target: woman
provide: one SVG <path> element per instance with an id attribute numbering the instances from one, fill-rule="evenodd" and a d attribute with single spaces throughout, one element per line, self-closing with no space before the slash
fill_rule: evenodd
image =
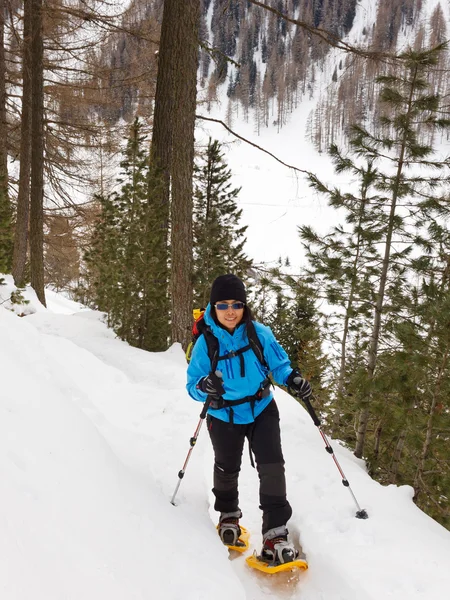
<path id="1" fill-rule="evenodd" d="M 243 282 L 235 275 L 229 274 L 218 277 L 212 284 L 210 300 L 204 315 L 204 321 L 218 340 L 220 361 L 217 370 L 213 372 L 204 334 L 199 337 L 194 347 L 187 374 L 187 391 L 193 399 L 203 402 L 210 396 L 212 401 L 208 411 L 207 424 L 215 455 L 214 480 L 215 510 L 220 512 L 218 531 L 223 543 L 232 546 L 237 544 L 240 536 L 239 520 L 242 516 L 239 506 L 238 481 L 245 438 L 249 439 L 249 446 L 255 457 L 260 483 L 260 507 L 263 512 L 262 524 L 263 544 L 261 558 L 273 564 L 293 561 L 298 554 L 288 537 L 287 523 L 293 512 L 287 499 L 284 463 L 281 445 L 278 408 L 273 397 L 268 376 L 269 372 L 276 383 L 288 386 L 304 400 L 311 395 L 311 387 L 297 369 L 292 370 L 287 354 L 277 341 L 269 328 L 257 322 L 252 322 L 264 353 L 264 365 L 249 346 L 248 323 L 252 321 L 251 311 L 246 304 L 246 291 Z"/>

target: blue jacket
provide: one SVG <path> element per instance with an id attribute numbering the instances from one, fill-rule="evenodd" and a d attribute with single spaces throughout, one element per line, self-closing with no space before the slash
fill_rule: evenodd
<path id="1" fill-rule="evenodd" d="M 276 340 L 270 328 L 254 321 L 256 332 L 264 350 L 264 356 L 269 369 L 264 368 L 251 348 L 243 353 L 245 368 L 245 376 L 241 377 L 241 366 L 239 356 L 234 356 L 220 361 L 217 368 L 222 372 L 225 392 L 223 398 L 229 401 L 238 400 L 256 394 L 260 388 L 261 384 L 267 377 L 269 372 L 276 383 L 284 385 L 292 370 L 289 359 L 286 353 Z M 205 402 L 207 394 L 198 389 L 197 385 L 200 380 L 211 372 L 211 363 L 208 353 L 205 337 L 201 335 L 195 343 L 187 372 L 187 391 L 194 400 Z M 245 323 L 240 324 L 232 334 L 213 321 L 208 303 L 204 316 L 205 323 L 209 326 L 219 342 L 219 355 L 223 356 L 248 345 L 248 339 Z M 253 415 L 251 405 L 248 401 L 233 408 L 234 413 L 233 418 L 235 424 L 246 424 L 254 421 L 254 417 L 258 416 L 271 401 L 273 397 L 271 390 L 268 396 L 256 401 Z M 230 409 L 227 407 L 219 409 L 209 409 L 207 413 L 226 422 L 230 422 Z"/>

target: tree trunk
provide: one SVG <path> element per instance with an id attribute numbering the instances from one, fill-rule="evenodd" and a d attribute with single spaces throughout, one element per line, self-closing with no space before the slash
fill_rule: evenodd
<path id="1" fill-rule="evenodd" d="M 21 122 L 20 157 L 19 184 L 17 206 L 17 212 L 15 228 L 13 260 L 13 267 L 12 272 L 16 286 L 22 286 L 26 283 L 24 279 L 28 240 L 30 201 L 31 140 L 31 4 L 32 0 L 24 0 L 24 19 L 22 65 L 22 76 L 23 84 L 22 99 Z"/>
<path id="2" fill-rule="evenodd" d="M 9 271 L 11 264 L 11 209 L 9 200 L 8 185 L 7 141 L 6 99 L 6 70 L 4 40 L 5 10 L 5 0 L 0 0 L 0 129 L 1 133 L 0 146 L 0 271 Z"/>
<path id="3" fill-rule="evenodd" d="M 153 119 L 152 142 L 151 140 L 148 197 L 148 206 L 145 259 L 147 267 L 147 275 L 144 283 L 142 325 L 140 329 L 140 337 L 139 346 L 151 351 L 166 350 L 169 336 L 169 234 L 171 163 L 173 138 L 174 80 L 178 68 L 173 36 L 177 21 L 176 0 L 165 0 L 164 4 L 158 60 L 158 69 Z"/>
<path id="4" fill-rule="evenodd" d="M 404 446 L 406 437 L 406 428 L 401 431 L 401 432 L 393 455 L 388 477 L 391 484 L 395 484 L 397 479 L 398 472 L 400 461 Z"/>
<path id="5" fill-rule="evenodd" d="M 341 355 L 338 382 L 338 398 L 342 399 L 344 392 L 344 386 L 347 368 L 347 341 L 349 333 L 351 316 L 353 309 L 357 280 L 362 241 L 361 224 L 365 211 L 366 203 L 367 187 L 363 187 L 362 190 L 361 204 L 359 214 L 358 225 L 357 229 L 358 231 L 356 247 L 356 252 L 352 266 L 352 278 L 349 296 L 347 302 L 345 309 L 344 327 L 342 336 L 341 347 Z"/>
<path id="6" fill-rule="evenodd" d="M 31 109 L 32 113 L 31 126 L 32 145 L 31 150 L 31 177 L 30 200 L 30 240 L 31 272 L 31 284 L 36 293 L 39 300 L 45 306 L 43 240 L 44 242 L 43 223 L 44 170 L 44 106 L 43 83 L 43 35 L 42 0 L 32 0 L 32 29 L 31 86 L 32 92 Z"/>
<path id="7" fill-rule="evenodd" d="M 380 450 L 382 433 L 383 431 L 383 419 L 380 419 L 375 430 L 375 440 L 373 458 L 371 462 L 373 466 L 372 470 L 375 471 L 375 467 L 378 462 Z"/>
<path id="8" fill-rule="evenodd" d="M 392 191 L 391 203 L 385 245 L 385 252 L 383 260 L 378 291 L 375 306 L 374 320 L 371 335 L 368 354 L 368 358 L 367 371 L 369 379 L 372 379 L 376 368 L 381 327 L 381 322 L 384 300 L 386 286 L 390 264 L 390 257 L 392 246 L 392 238 L 395 227 L 395 220 L 397 204 L 402 174 L 404 167 L 404 160 L 408 141 L 405 133 L 401 144 L 397 170 Z M 367 405 L 361 411 L 358 427 L 356 445 L 354 455 L 362 459 L 369 416 L 369 411 L 368 406 L 370 398 L 366 401 Z M 414 83 L 418 71 L 416 67 L 410 94 L 409 101 L 408 110 L 406 114 L 406 119 L 411 119 L 410 115 L 413 97 L 415 89 Z"/>
<path id="9" fill-rule="evenodd" d="M 192 227 L 193 197 L 192 185 L 194 154 L 194 137 L 198 57 L 198 33 L 200 17 L 200 0 L 186 0 L 182 2 L 175 0 L 165 0 L 176 4 L 177 16 L 173 41 L 177 58 L 177 70 L 174 85 L 174 98 L 175 102 L 172 159 L 172 217 L 171 242 L 172 250 L 171 273 L 172 323 L 172 342 L 179 342 L 186 348 L 191 336 L 192 316 L 192 252 L 193 248 Z"/>
<path id="10" fill-rule="evenodd" d="M 174 99 L 173 91 L 174 87 L 174 80 L 177 68 L 173 35 L 177 19 L 176 0 L 165 0 L 164 3 L 159 52 L 158 57 L 158 69 L 154 108 L 152 137 L 150 155 L 150 163 L 153 175 L 156 171 L 161 176 L 162 181 L 159 187 L 160 201 L 166 205 L 166 228 L 169 219 L 170 173 L 172 150 Z"/>
<path id="11" fill-rule="evenodd" d="M 7 198 L 8 194 L 8 182 L 7 159 L 7 137 L 6 133 L 7 129 L 6 114 L 6 71 L 5 54 L 4 39 L 5 17 L 5 0 L 0 0 L 0 126 L 1 130 L 0 149 L 0 196 L 3 200 L 3 197 Z"/>

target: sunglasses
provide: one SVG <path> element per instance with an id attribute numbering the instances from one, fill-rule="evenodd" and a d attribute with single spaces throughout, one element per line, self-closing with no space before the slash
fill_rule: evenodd
<path id="1" fill-rule="evenodd" d="M 239 310 L 244 308 L 245 306 L 246 305 L 242 302 L 236 302 L 231 304 L 223 303 L 216 303 L 215 306 L 216 309 L 221 311 L 225 311 L 229 309 L 230 308 L 234 310 Z"/>

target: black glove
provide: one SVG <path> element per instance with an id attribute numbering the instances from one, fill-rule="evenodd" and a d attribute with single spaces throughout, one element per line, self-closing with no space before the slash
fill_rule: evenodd
<path id="1" fill-rule="evenodd" d="M 197 388 L 209 395 L 218 397 L 225 394 L 225 390 L 223 386 L 222 379 L 215 373 L 211 372 L 209 375 L 201 379 L 197 384 Z"/>
<path id="2" fill-rule="evenodd" d="M 311 397 L 312 393 L 311 385 L 307 380 L 303 378 L 299 370 L 298 369 L 294 369 L 289 376 L 285 384 L 291 389 L 294 394 L 298 396 L 303 400 L 307 400 Z"/>

